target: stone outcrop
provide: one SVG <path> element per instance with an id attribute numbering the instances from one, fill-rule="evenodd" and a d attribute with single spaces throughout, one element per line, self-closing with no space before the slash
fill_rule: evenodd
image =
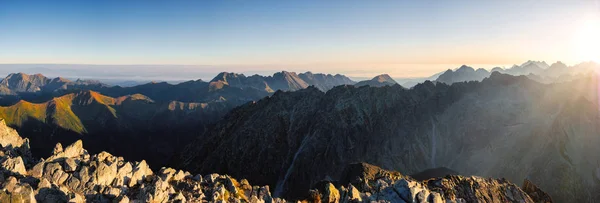
<path id="1" fill-rule="evenodd" d="M 267 186 L 252 186 L 245 180 L 238 181 L 227 175 L 211 174 L 204 176 L 196 175 L 180 170 L 164 167 L 157 172 L 153 172 L 145 161 L 133 162 L 126 161 L 121 157 L 114 156 L 106 152 L 91 155 L 84 149 L 82 141 L 77 141 L 62 149 L 62 145 L 58 143 L 52 155 L 46 159 L 36 161 L 27 154 L 20 153 L 14 149 L 28 149 L 27 139 L 21 139 L 16 132 L 0 121 L 0 128 L 1 136 L 8 138 L 3 140 L 0 169 L 0 202 L 204 202 L 216 202 L 220 201 L 231 202 L 274 202 L 284 201 L 272 197 Z"/>
<path id="2" fill-rule="evenodd" d="M 444 177 L 434 178 L 423 181 L 418 181 L 397 172 L 384 170 L 375 166 L 363 163 L 352 164 L 347 167 L 345 176 L 351 181 L 345 183 L 341 183 L 337 188 L 333 182 L 320 183 L 312 192 L 307 201 L 334 202 L 396 202 L 400 203 L 421 202 L 445 203 L 454 202 L 520 202 L 524 203 L 545 202 L 552 202 L 548 196 L 529 196 L 530 193 L 524 192 L 530 187 L 538 188 L 529 182 L 530 185 L 522 189 L 515 185 L 503 179 L 488 179 L 474 176 L 470 177 L 466 177 L 455 175 L 449 175 Z"/>

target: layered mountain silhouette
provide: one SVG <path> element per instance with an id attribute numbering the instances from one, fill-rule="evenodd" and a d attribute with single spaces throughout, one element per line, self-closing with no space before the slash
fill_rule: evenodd
<path id="1" fill-rule="evenodd" d="M 215 78 L 210 81 L 212 85 L 216 87 L 228 84 L 233 87 L 238 87 L 244 89 L 254 89 L 263 90 L 267 92 L 274 92 L 278 90 L 287 91 L 293 91 L 303 89 L 309 86 L 314 86 L 322 91 L 326 91 L 336 86 L 343 85 L 354 84 L 355 82 L 345 76 L 339 74 L 333 75 L 308 72 L 299 74 L 292 72 L 283 71 L 274 74 L 273 76 L 266 76 L 254 75 L 246 77 L 244 74 L 229 73 L 225 72 L 218 74 Z"/>
<path id="2" fill-rule="evenodd" d="M 485 78 L 489 76 L 490 74 L 491 73 L 486 70 L 481 68 L 476 70 L 471 67 L 464 65 L 463 65 L 454 71 L 452 70 L 448 70 L 439 76 L 436 80 L 438 82 L 442 82 L 447 84 L 451 84 L 456 82 L 475 81 L 480 81 Z"/>
<path id="3" fill-rule="evenodd" d="M 142 94 L 156 101 L 165 102 L 173 101 L 192 102 L 208 102 L 225 99 L 237 105 L 262 98 L 269 95 L 278 90 L 287 91 L 293 91 L 305 88 L 309 86 L 314 86 L 325 92 L 335 86 L 356 83 L 343 75 L 335 75 L 306 72 L 299 75 L 293 72 L 282 71 L 270 76 L 255 75 L 247 77 L 241 74 L 223 72 L 219 74 L 209 82 L 199 80 L 183 82 L 178 84 L 171 84 L 164 82 L 154 82 L 130 87 L 110 86 L 97 81 L 85 80 L 70 81 L 63 78 L 50 79 L 40 74 L 30 75 L 22 73 L 11 74 L 0 81 L 0 105 L 13 104 L 22 99 L 35 102 L 41 102 L 62 95 L 83 90 L 92 90 L 111 97 L 117 97 L 135 94 Z"/>
<path id="4" fill-rule="evenodd" d="M 246 77 L 242 74 L 222 73 L 209 82 L 198 80 L 174 84 L 163 82 L 147 84 L 129 87 L 111 86 L 95 81 L 78 80 L 73 82 L 62 78 L 50 79 L 40 74 L 30 75 L 21 73 L 11 74 L 0 81 L 0 86 L 6 94 L 0 95 L 0 103 L 6 104 L 0 108 L 0 118 L 4 118 L 10 126 L 17 128 L 25 137 L 36 138 L 32 150 L 43 154 L 53 147 L 52 142 L 72 142 L 79 139 L 96 143 L 88 149 L 95 153 L 104 150 L 134 159 L 146 158 L 151 163 L 163 164 L 169 161 L 170 157 L 175 151 L 203 132 L 206 126 L 215 122 L 231 109 L 246 102 L 255 101 L 270 95 L 275 91 L 293 91 L 311 86 L 327 89 L 338 85 L 354 83 L 343 75 L 314 74 L 309 72 L 298 75 L 296 73 L 283 71 L 267 77 L 257 75 Z M 126 143 L 140 143 L 132 147 Z"/>
<path id="5" fill-rule="evenodd" d="M 399 86 L 370 87 L 338 86 L 325 93 L 311 87 L 294 92 L 276 92 L 273 96 L 234 109 L 222 120 L 188 146 L 181 154 L 181 161 L 186 169 L 203 173 L 217 172 L 245 178 L 255 183 L 273 185 L 275 196 L 298 197 L 305 195 L 305 191 L 321 180 L 339 180 L 343 171 L 339 166 L 355 162 L 367 162 L 389 169 L 415 174 L 429 168 L 446 167 L 463 174 L 502 177 L 515 182 L 527 178 L 535 182 L 558 202 L 583 202 L 600 198 L 597 193 L 600 167 L 597 162 L 600 152 L 598 97 L 598 78 L 593 74 L 568 83 L 542 84 L 523 76 L 513 76 L 494 72 L 481 82 L 461 82 L 451 84 L 426 82 L 407 90 Z"/>
<path id="6" fill-rule="evenodd" d="M 593 62 L 587 62 L 578 64 L 573 66 L 569 66 L 559 61 L 550 65 L 542 61 L 528 61 L 521 65 L 513 65 L 511 68 L 505 69 L 498 67 L 494 68 L 490 71 L 481 68 L 476 70 L 474 68 L 464 65 L 454 70 L 449 69 L 447 71 L 435 78 L 435 81 L 450 84 L 457 82 L 474 81 L 480 81 L 487 77 L 489 77 L 492 72 L 497 72 L 517 76 L 524 75 L 532 79 L 543 83 L 566 82 L 591 72 L 596 72 L 600 67 L 600 65 Z"/>

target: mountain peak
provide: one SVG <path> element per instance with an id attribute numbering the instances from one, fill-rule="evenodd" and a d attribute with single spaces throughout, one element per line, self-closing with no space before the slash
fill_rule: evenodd
<path id="1" fill-rule="evenodd" d="M 396 81 L 395 81 L 387 74 L 380 74 L 382 75 L 375 76 L 372 80 L 379 82 L 389 82 L 396 83 Z"/>
<path id="2" fill-rule="evenodd" d="M 242 77 L 246 77 L 242 74 L 240 74 L 232 72 L 221 72 L 210 81 L 210 82 L 223 81 L 227 83 L 229 79 Z"/>
<path id="3" fill-rule="evenodd" d="M 456 71 L 457 72 L 467 72 L 465 71 L 471 72 L 475 71 L 475 69 L 471 67 L 466 65 L 463 65 L 459 67 Z"/>
<path id="4" fill-rule="evenodd" d="M 387 86 L 391 86 L 397 84 L 397 82 L 391 78 L 388 74 L 380 74 L 382 75 L 378 75 L 371 79 L 372 80 L 361 81 L 355 84 L 356 87 L 365 86 L 380 87 Z"/>
<path id="5" fill-rule="evenodd" d="M 0 85 L 2 85 L 10 89 L 14 92 L 37 92 L 41 91 L 43 87 L 51 81 L 51 80 L 40 74 L 30 75 L 20 72 L 18 73 L 11 73 L 5 78 L 0 81 Z"/>

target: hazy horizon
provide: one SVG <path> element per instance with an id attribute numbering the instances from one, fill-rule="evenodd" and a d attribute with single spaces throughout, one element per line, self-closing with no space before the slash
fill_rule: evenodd
<path id="1" fill-rule="evenodd" d="M 551 63 L 559 60 L 569 64 L 600 59 L 600 5 L 597 0 L 559 1 L 475 1 L 464 0 L 439 2 L 381 1 L 375 4 L 361 1 L 293 2 L 268 1 L 254 2 L 182 1 L 173 2 L 119 1 L 84 2 L 67 0 L 62 3 L 40 1 L 36 2 L 6 1 L 0 3 L 0 47 L 0 64 L 125 64 L 149 64 L 136 66 L 185 67 L 201 70 L 185 70 L 195 74 L 204 69 L 214 72 L 267 73 L 284 70 L 303 72 L 341 73 L 353 77 L 370 77 L 382 73 L 387 73 L 397 78 L 424 77 L 465 64 L 478 68 L 489 69 L 496 66 L 509 66 L 529 60 L 542 60 Z M 170 73 L 171 68 L 166 68 L 160 74 Z M 198 64 L 194 65 L 163 65 L 159 64 Z M 197 78 L 206 77 L 185 74 Z M 8 71 L 3 67 L 0 73 Z M 148 71 L 142 68 L 139 72 Z"/>
<path id="2" fill-rule="evenodd" d="M 256 74 L 266 76 L 271 75 L 277 72 L 286 71 L 300 73 L 308 72 L 330 74 L 342 74 L 356 81 L 369 79 L 381 74 L 387 74 L 396 79 L 412 79 L 425 78 L 449 69 L 453 70 L 458 68 L 462 65 L 466 65 L 477 69 L 482 68 L 488 71 L 495 67 L 508 68 L 514 65 L 520 65 L 528 61 L 523 62 L 510 64 L 405 64 L 400 65 L 413 67 L 414 72 L 420 72 L 420 75 L 407 75 L 396 72 L 400 69 L 384 69 L 383 72 L 374 72 L 379 70 L 349 71 L 333 72 L 320 70 L 327 70 L 322 68 L 307 69 L 302 67 L 298 68 L 278 69 L 274 67 L 271 69 L 249 68 L 244 66 L 226 66 L 180 65 L 173 64 L 157 65 L 140 64 L 134 65 L 121 65 L 115 64 L 109 65 L 87 64 L 0 64 L 0 76 L 5 76 L 11 73 L 41 74 L 50 77 L 58 77 L 88 79 L 96 79 L 122 81 L 165 81 L 176 82 L 201 79 L 207 81 L 213 79 L 218 73 L 225 72 L 231 72 L 240 73 L 246 75 L 252 75 Z M 571 66 L 586 62 L 585 61 L 566 65 Z M 550 65 L 555 62 L 544 61 Z M 434 69 L 422 68 L 424 67 L 435 67 Z"/>

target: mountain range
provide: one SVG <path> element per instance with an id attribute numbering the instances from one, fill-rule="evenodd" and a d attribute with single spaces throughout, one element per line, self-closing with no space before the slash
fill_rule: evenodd
<path id="1" fill-rule="evenodd" d="M 289 198 L 303 197 L 307 189 L 321 180 L 339 180 L 344 169 L 339 167 L 354 162 L 366 162 L 386 168 L 412 174 L 431 168 L 446 167 L 465 175 L 504 177 L 513 182 L 527 178 L 535 182 L 558 202 L 586 202 L 600 198 L 596 192 L 600 181 L 599 148 L 599 143 L 598 78 L 593 74 L 567 83 L 545 84 L 536 82 L 524 76 L 513 76 L 495 72 L 481 82 L 461 82 L 451 84 L 426 82 L 409 89 L 398 86 L 370 87 L 338 86 L 324 93 L 313 87 L 293 92 L 277 92 L 272 96 L 234 109 L 181 152 L 181 166 L 191 171 L 224 173 L 245 178 L 255 183 L 275 186 L 274 195 Z"/>
<path id="2" fill-rule="evenodd" d="M 145 161 L 130 161 L 103 151 L 97 154 L 90 154 L 83 146 L 81 139 L 63 148 L 62 143 L 57 143 L 50 155 L 44 159 L 33 158 L 28 139 L 21 138 L 17 132 L 6 125 L 0 118 L 0 184 L 0 202 L 118 202 L 122 203 L 135 202 L 273 202 L 284 203 L 288 200 L 272 196 L 269 186 L 253 186 L 245 179 L 236 179 L 228 175 L 211 174 L 201 175 L 162 166 L 159 170 L 152 170 Z M 467 177 L 452 175 L 419 181 L 395 171 L 388 171 L 366 163 L 356 163 L 347 166 L 341 183 L 325 181 L 309 191 L 310 195 L 299 200 L 303 202 L 428 202 L 434 203 L 449 202 L 488 202 L 492 201 L 534 203 L 539 202 L 552 202 L 551 198 L 529 181 L 525 180 L 522 188 L 502 179 L 487 179 L 480 177 Z"/>
<path id="3" fill-rule="evenodd" d="M 215 122 L 236 106 L 269 96 L 275 91 L 291 91 L 306 88 L 310 85 L 325 90 L 334 86 L 355 83 L 346 77 L 341 75 L 314 74 L 310 72 L 299 74 L 284 71 L 267 77 L 256 75 L 247 77 L 242 74 L 222 73 L 209 82 L 199 80 L 183 82 L 178 84 L 160 83 L 150 83 L 129 87 L 111 86 L 95 81 L 72 81 L 62 78 L 50 79 L 40 74 L 30 75 L 21 73 L 11 74 L 0 81 L 0 87 L 4 90 L 0 96 L 0 103 L 7 104 L 0 107 L 0 118 L 4 118 L 9 125 L 18 129 L 20 133 L 29 138 L 35 137 L 32 150 L 41 155 L 47 155 L 54 142 L 72 142 L 78 139 L 94 143 L 88 150 L 95 153 L 105 150 L 136 160 L 146 159 L 151 163 L 162 165 L 168 162 L 175 151 L 203 132 L 206 126 Z M 140 144 L 133 146 L 121 144 L 135 142 Z"/>
<path id="4" fill-rule="evenodd" d="M 505 69 L 498 67 L 494 68 L 490 71 L 480 68 L 476 70 L 474 68 L 464 65 L 454 70 L 449 69 L 438 76 L 434 81 L 443 82 L 447 84 L 451 84 L 455 82 L 476 81 L 480 81 L 487 77 L 489 77 L 492 72 L 497 72 L 516 76 L 523 75 L 542 83 L 565 82 L 573 79 L 580 75 L 589 73 L 590 72 L 594 72 L 600 68 L 600 65 L 593 62 L 585 62 L 573 66 L 569 66 L 559 61 L 550 65 L 542 61 L 528 61 L 520 65 L 513 65 L 511 68 Z"/>
<path id="5" fill-rule="evenodd" d="M 36 158 L 54 156 L 55 143 L 72 143 L 79 139 L 91 144 L 87 148 L 91 154 L 98 154 L 105 151 L 136 161 L 146 160 L 154 167 L 167 165 L 202 174 L 220 173 L 247 180 L 255 184 L 272 186 L 266 189 L 275 196 L 287 199 L 326 198 L 324 191 L 334 191 L 326 183 L 332 183 L 337 191 L 349 191 L 344 182 L 346 168 L 354 163 L 368 163 L 380 166 L 386 175 L 396 170 L 417 176 L 419 181 L 426 181 L 437 176 L 457 174 L 507 178 L 511 183 L 529 179 L 559 202 L 572 201 L 588 201 L 599 198 L 594 192 L 599 190 L 600 176 L 596 146 L 600 143 L 598 132 L 598 87 L 596 74 L 589 74 L 598 64 L 584 63 L 571 67 L 558 62 L 549 66 L 545 63 L 531 61 L 517 67 L 490 71 L 465 66 L 443 72 L 434 81 L 426 81 L 409 88 L 401 86 L 386 73 L 369 80 L 355 82 L 342 75 L 281 72 L 266 76 L 222 72 L 209 81 L 195 80 L 174 84 L 155 82 L 128 87 L 110 86 L 97 81 L 53 79 L 41 75 L 11 74 L 0 81 L 0 118 L 31 141 L 31 152 Z M 386 196 L 383 185 L 380 190 L 371 187 L 358 189 L 363 194 Z M 483 183 L 478 179 L 454 178 L 437 180 L 465 183 Z M 508 186 L 496 180 L 485 184 Z M 396 179 L 389 177 L 388 185 L 396 184 Z M 431 187 L 419 186 L 423 190 Z"/>

